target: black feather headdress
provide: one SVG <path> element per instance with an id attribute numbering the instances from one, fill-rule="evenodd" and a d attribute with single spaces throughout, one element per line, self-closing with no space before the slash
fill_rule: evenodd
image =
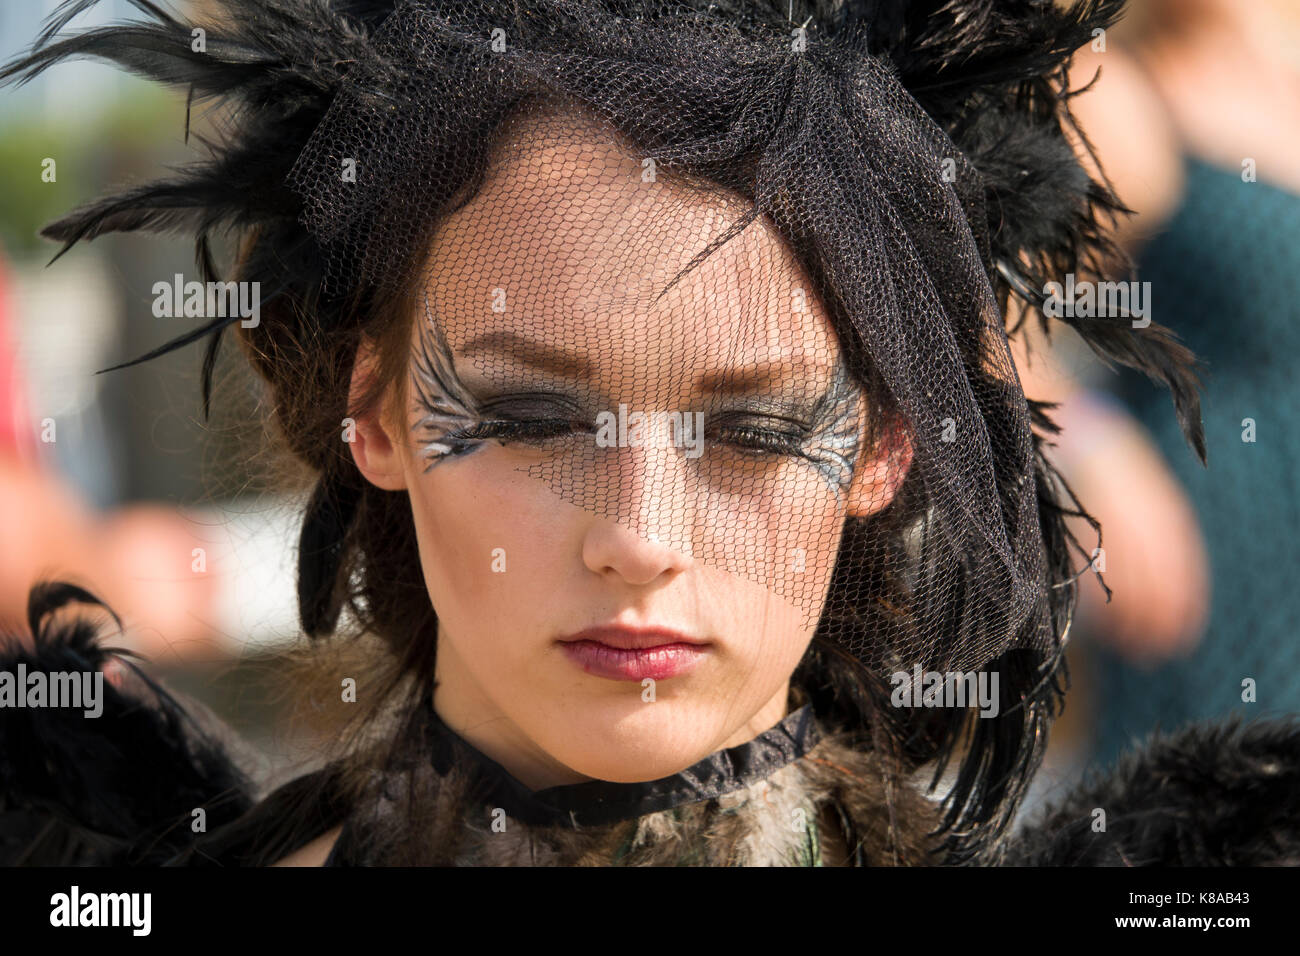
<path id="1" fill-rule="evenodd" d="M 186 24 L 147 0 L 131 0 L 147 19 L 63 37 L 62 30 L 95 0 L 72 0 L 58 10 L 30 54 L 0 71 L 0 81 L 26 81 L 68 57 L 98 57 L 226 108 L 220 143 L 205 143 L 210 155 L 171 176 L 91 203 L 43 230 L 65 247 L 109 232 L 144 230 L 192 235 L 203 279 L 216 278 L 213 241 L 227 232 L 240 244 L 234 278 L 261 283 L 264 321 L 245 338 L 266 378 L 336 395 L 343 416 L 347 370 L 321 375 L 314 354 L 354 351 L 387 297 L 421 269 L 430 226 L 466 204 L 485 179 L 498 133 L 516 112 L 553 97 L 595 112 L 667 172 L 716 185 L 752 204 L 691 266 L 766 214 L 790 243 L 829 311 L 851 366 L 904 421 L 915 452 L 903 489 L 878 519 L 847 524 L 818 637 L 871 671 L 996 667 L 1005 676 L 999 718 L 971 721 L 969 711 L 897 716 L 894 739 L 915 760 L 961 758 L 946 820 L 957 858 L 971 858 L 1006 826 L 1032 773 L 1063 690 L 1062 654 L 1077 577 L 1064 517 L 1083 512 L 1042 453 L 1053 427 L 1046 407 L 1025 398 L 1006 343 L 1012 297 L 1037 316 L 1047 285 L 1071 274 L 1103 276 L 1117 259 L 1105 226 L 1122 208 L 1106 186 L 1087 175 L 1071 147 L 1066 70 L 1071 53 L 1119 18 L 1123 0 L 857 0 L 662 3 L 632 0 L 541 0 L 535 3 L 348 0 L 220 0 L 210 21 Z M 288 419 L 281 422 L 296 451 L 320 472 L 300 541 L 299 598 L 304 628 L 313 635 L 331 632 L 363 560 L 381 561 L 388 544 L 358 542 L 359 516 L 384 509 L 338 445 Z M 1113 314 L 1066 320 L 1102 359 L 1136 368 L 1169 387 L 1187 440 L 1204 461 L 1194 360 L 1167 329 Z M 219 316 L 135 361 L 140 362 L 205 337 L 204 404 L 221 334 L 238 316 Z M 385 569 L 420 594 L 409 555 Z M 377 614 L 372 588 L 360 603 Z"/>
<path id="2" fill-rule="evenodd" d="M 0 70 L 0 82 L 25 83 L 61 60 L 96 57 L 187 93 L 190 103 L 219 99 L 237 110 L 226 142 L 177 175 L 102 198 L 45 227 L 41 235 L 63 243 L 59 256 L 74 244 L 111 232 L 171 232 L 195 236 L 198 262 L 206 277 L 214 274 L 210 242 L 221 231 L 264 230 L 283 262 L 246 262 L 242 272 L 270 278 L 272 294 L 295 279 L 308 281 L 322 257 L 310 232 L 301 225 L 305 198 L 290 188 L 290 172 L 351 70 L 373 59 L 372 35 L 400 3 L 382 0 L 221 0 L 219 22 L 206 25 L 202 51 L 194 47 L 194 25 L 178 20 L 150 0 L 130 0 L 151 19 L 128 25 L 102 27 L 60 39 L 61 31 L 99 0 L 68 0 L 51 17 L 30 53 Z M 891 64 L 903 85 L 950 136 L 981 177 L 996 287 L 1039 305 L 1045 283 L 1073 271 L 1100 273 L 1119 255 L 1106 239 L 1105 217 L 1123 209 L 1106 188 L 1085 174 L 1061 128 L 1065 68 L 1072 53 L 1119 18 L 1124 0 L 1082 0 L 1066 8 L 1047 0 L 819 0 L 789 5 L 769 2 L 700 4 L 719 16 L 783 26 L 802 22 L 836 40 L 848 36 Z M 1100 356 L 1139 370 L 1171 388 L 1183 428 L 1199 457 L 1205 458 L 1192 356 L 1158 324 L 1137 332 L 1125 323 L 1068 316 L 1068 321 Z M 212 350 L 232 316 L 171 340 L 128 364 L 143 362 L 210 335 Z M 655 4 L 599 3 L 613 14 L 632 15 Z M 504 5 L 499 19 L 484 18 L 485 26 L 507 22 Z"/>

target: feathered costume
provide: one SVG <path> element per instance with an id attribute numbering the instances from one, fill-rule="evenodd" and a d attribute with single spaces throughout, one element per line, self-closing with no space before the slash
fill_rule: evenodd
<path id="1" fill-rule="evenodd" d="M 114 231 L 150 230 L 194 235 L 202 278 L 216 279 L 213 238 L 229 232 L 241 242 L 236 278 L 262 283 L 263 322 L 244 336 L 255 366 L 268 381 L 321 387 L 343 419 L 352 354 L 371 314 L 418 271 L 427 225 L 463 206 L 490 171 L 489 148 L 515 108 L 555 97 L 582 104 L 631 138 L 666 174 L 715 183 L 753 205 L 709 250 L 714 252 L 762 213 L 775 224 L 810 274 L 857 380 L 875 383 L 916 449 L 902 493 L 878 516 L 848 524 L 814 644 L 793 677 L 789 716 L 770 731 L 661 781 L 527 790 L 442 724 L 431 704 L 433 622 L 386 618 L 373 581 L 419 568 L 408 551 L 382 566 L 390 541 L 365 539 L 367 519 L 396 513 L 330 439 L 281 412 L 284 435 L 319 475 L 300 539 L 299 600 L 305 633 L 325 637 L 349 604 L 415 675 L 403 705 L 391 713 L 377 764 L 332 763 L 263 796 L 222 731 L 127 664 L 96 723 L 53 709 L 0 710 L 0 830 L 7 862 L 253 864 L 271 862 L 342 824 L 330 863 L 588 864 L 1295 863 L 1300 729 L 1289 723 L 1192 728 L 1149 747 L 1034 830 L 1012 838 L 1007 827 L 1037 766 L 1064 689 L 1063 653 L 1076 582 L 1065 515 L 1083 513 L 1042 453 L 1049 410 L 1021 393 L 1002 322 L 1012 295 L 1033 313 L 1049 283 L 1072 273 L 1102 276 L 1112 253 L 1101 222 L 1119 203 L 1081 169 L 1066 135 L 1064 71 L 1071 53 L 1119 17 L 1120 0 L 861 0 L 857 2 L 435 2 L 423 0 L 222 0 L 220 18 L 195 29 L 145 0 L 132 0 L 149 21 L 59 35 L 93 0 L 73 0 L 58 11 L 30 54 L 0 72 L 0 80 L 26 80 L 67 57 L 95 56 L 230 108 L 225 137 L 207 160 L 79 209 L 43 232 L 66 247 Z M 1194 360 L 1166 328 L 1082 313 L 1065 319 L 1102 358 L 1136 368 L 1168 386 L 1189 444 L 1204 459 Z M 29 642 L 10 641 L 4 670 L 95 671 L 116 659 L 96 643 L 92 625 L 52 618 L 64 603 L 95 599 L 68 585 L 33 590 Z M 889 711 L 883 676 L 916 665 L 939 670 L 989 668 L 1003 675 L 999 716 L 983 720 L 967 709 Z M 434 450 L 453 457 L 472 444 L 445 422 L 477 414 L 450 384 L 429 401 Z M 798 458 L 828 476 L 856 450 L 830 431 L 798 447 Z M 137 362 L 207 336 L 203 404 L 222 331 L 240 316 L 213 318 Z M 733 568 L 720 548 L 717 564 L 754 577 L 797 604 L 805 595 L 758 560 Z M 557 470 L 545 480 L 591 510 L 611 500 Z M 447 379 L 443 339 L 432 335 L 422 361 L 430 383 Z M 940 806 L 923 795 L 922 769 L 936 780 L 950 764 L 957 772 Z M 317 379 L 319 354 L 338 353 L 343 374 Z"/>

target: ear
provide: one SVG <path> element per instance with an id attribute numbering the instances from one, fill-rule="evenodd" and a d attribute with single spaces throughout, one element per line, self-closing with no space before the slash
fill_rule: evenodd
<path id="1" fill-rule="evenodd" d="M 396 436 L 390 432 L 384 412 L 388 397 L 386 392 L 384 397 L 354 414 L 351 431 L 345 427 L 345 436 L 359 470 L 370 483 L 384 490 L 404 490 L 407 486 L 406 474 L 403 467 L 402 446 Z M 363 340 L 358 349 L 351 378 L 348 407 L 355 408 L 373 380 L 377 363 L 377 355 L 373 343 Z"/>
<path id="2" fill-rule="evenodd" d="M 848 514 L 853 517 L 867 517 L 882 510 L 890 504 L 900 489 L 909 471 L 913 457 L 913 445 L 908 431 L 901 419 L 895 418 L 885 429 L 874 449 L 857 464 L 849 492 Z"/>

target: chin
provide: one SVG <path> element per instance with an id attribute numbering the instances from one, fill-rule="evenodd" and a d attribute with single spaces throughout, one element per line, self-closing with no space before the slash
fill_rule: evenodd
<path id="1" fill-rule="evenodd" d="M 649 781 L 672 775 L 703 759 L 721 747 L 714 741 L 724 739 L 733 732 L 723 725 L 728 715 L 734 716 L 727 707 L 717 714 L 710 713 L 711 707 L 688 707 L 684 701 L 659 699 L 653 703 L 646 703 L 635 697 L 626 702 L 607 703 L 572 710 L 566 721 L 553 726 L 554 748 L 546 747 L 552 756 L 576 772 L 596 779 L 622 783 Z"/>
<path id="2" fill-rule="evenodd" d="M 626 753 L 591 750 L 584 750 L 564 762 L 578 773 L 593 779 L 615 783 L 636 783 L 656 780 L 673 775 L 689 767 L 713 751 L 706 749 L 698 754 L 685 754 L 679 749 L 649 747 L 636 758 Z"/>

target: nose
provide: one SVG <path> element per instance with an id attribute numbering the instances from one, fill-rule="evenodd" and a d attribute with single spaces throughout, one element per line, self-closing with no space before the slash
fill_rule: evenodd
<path id="1" fill-rule="evenodd" d="M 607 498 L 602 517 L 592 522 L 583 541 L 583 561 L 593 571 L 602 575 L 616 575 L 631 585 L 647 585 L 663 575 L 673 575 L 690 567 L 694 559 L 689 555 L 693 518 L 687 464 L 673 448 L 633 446 L 603 449 L 599 472 L 607 483 Z"/>

